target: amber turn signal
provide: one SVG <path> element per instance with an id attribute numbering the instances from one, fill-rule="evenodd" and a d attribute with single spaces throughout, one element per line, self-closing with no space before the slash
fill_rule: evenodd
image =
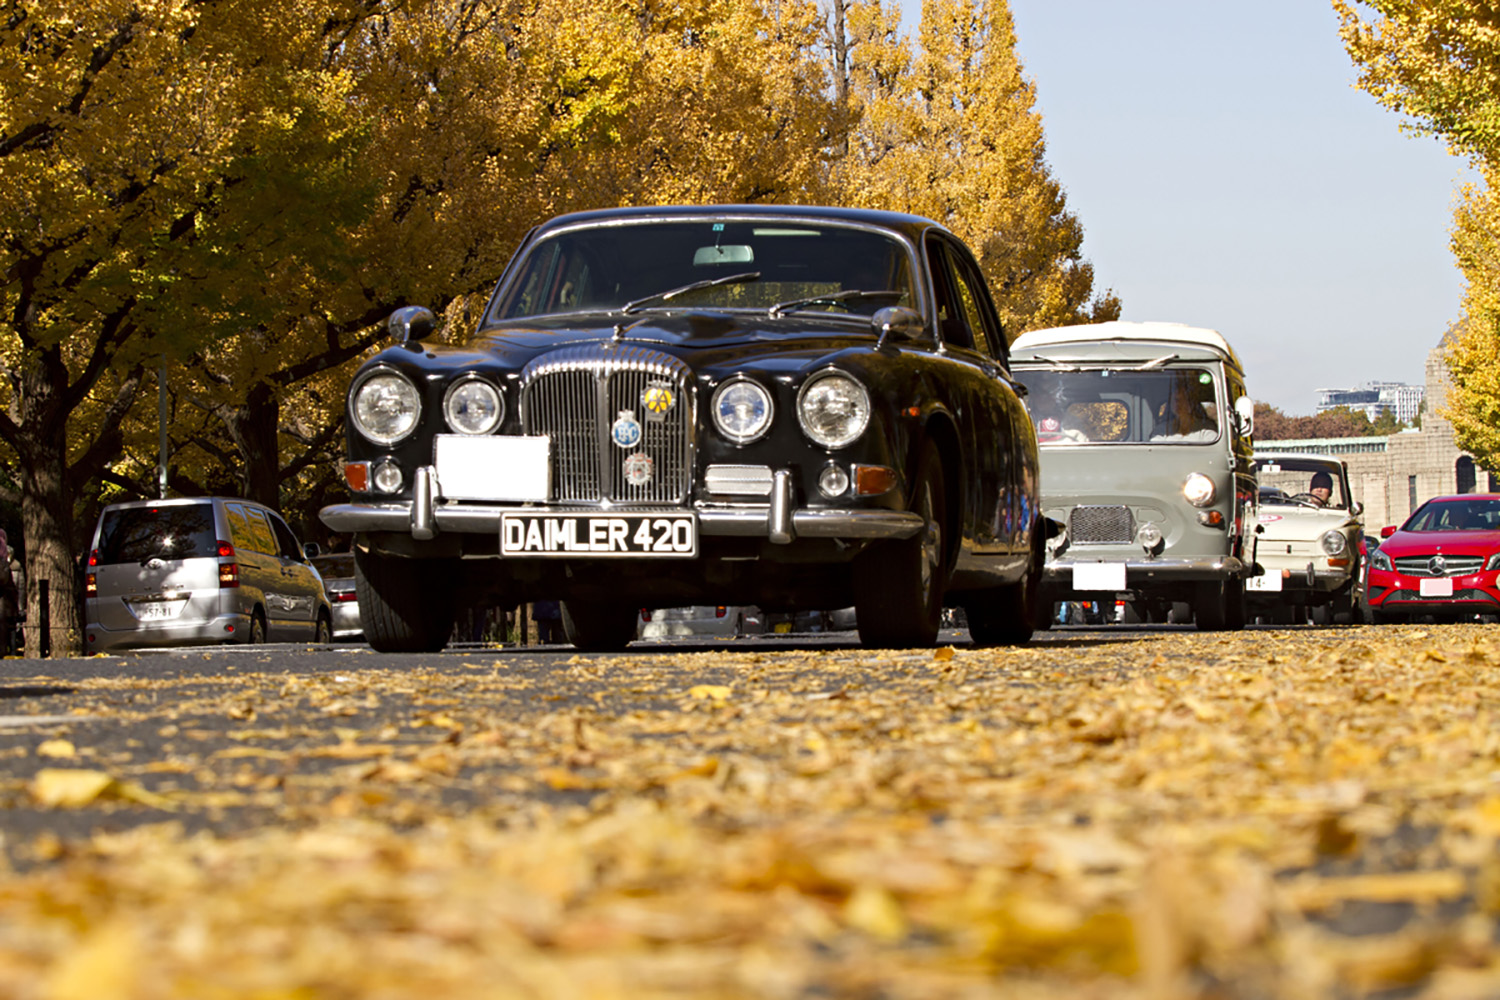
<path id="1" fill-rule="evenodd" d="M 853 467 L 856 495 L 867 496 L 880 495 L 891 491 L 897 484 L 896 472 L 890 467 L 857 465 Z"/>

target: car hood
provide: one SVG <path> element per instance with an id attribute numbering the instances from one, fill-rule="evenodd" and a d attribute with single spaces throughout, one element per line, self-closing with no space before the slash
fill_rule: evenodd
<path id="1" fill-rule="evenodd" d="M 1407 554 L 1420 555 L 1441 552 L 1448 554 L 1487 555 L 1500 549 L 1500 531 L 1463 531 L 1410 532 L 1399 531 L 1381 543 L 1380 550 L 1393 558 Z"/>
<path id="2" fill-rule="evenodd" d="M 831 337 L 867 341 L 876 336 L 868 318 L 857 314 L 795 314 L 774 319 L 763 312 L 731 312 L 720 310 L 685 310 L 672 312 L 656 311 L 624 317 L 617 313 L 580 314 L 511 321 L 482 328 L 467 346 L 487 350 L 512 349 L 540 351 L 578 342 L 594 342 L 614 339 L 666 349 L 683 346 L 697 350 L 774 343 L 791 345 L 801 339 L 814 339 L 823 344 Z"/>
<path id="3" fill-rule="evenodd" d="M 1284 506 L 1260 506 L 1258 516 L 1258 522 L 1261 528 L 1260 537 L 1266 541 L 1283 540 L 1315 539 L 1330 531 L 1358 525 L 1360 521 L 1348 510 L 1325 510 Z"/>

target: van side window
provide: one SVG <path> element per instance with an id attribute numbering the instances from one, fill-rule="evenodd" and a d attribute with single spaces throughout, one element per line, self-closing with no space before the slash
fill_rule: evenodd
<path id="1" fill-rule="evenodd" d="M 245 510 L 248 524 L 249 546 L 250 550 L 270 555 L 277 555 L 278 547 L 274 534 L 263 512 L 248 506 Z"/>
<path id="2" fill-rule="evenodd" d="M 296 562 L 306 562 L 305 557 L 295 536 L 281 518 L 273 514 L 268 515 L 277 540 L 281 556 Z"/>
<path id="3" fill-rule="evenodd" d="M 236 503 L 226 503 L 224 507 L 227 521 L 230 529 L 230 542 L 237 549 L 252 549 L 252 539 L 246 513 L 243 505 Z"/>

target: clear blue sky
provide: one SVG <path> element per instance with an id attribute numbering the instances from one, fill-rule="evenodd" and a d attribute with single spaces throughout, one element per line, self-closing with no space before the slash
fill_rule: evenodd
<path id="1" fill-rule="evenodd" d="M 1084 254 L 1095 266 L 1097 288 L 1112 288 L 1122 297 L 1125 320 L 1169 320 L 1220 329 L 1245 362 L 1251 394 L 1294 415 L 1313 412 L 1317 389 L 1381 380 L 1422 383 L 1426 356 L 1458 314 L 1463 283 L 1447 245 L 1453 199 L 1468 170 L 1436 140 L 1400 131 L 1398 117 L 1352 86 L 1356 73 L 1337 36 L 1337 19 L 1328 0 L 1264 0 L 1251 6 L 1215 0 L 1010 0 L 1024 72 L 1036 83 L 1050 166 L 1085 230 Z M 906 0 L 903 10 L 913 38 L 918 1 Z"/>

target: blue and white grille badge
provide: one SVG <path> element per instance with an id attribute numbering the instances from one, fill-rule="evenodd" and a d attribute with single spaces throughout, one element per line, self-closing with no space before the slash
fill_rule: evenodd
<path id="1" fill-rule="evenodd" d="M 635 419 L 634 412 L 630 410 L 621 410 L 611 428 L 611 438 L 614 444 L 622 448 L 633 448 L 640 442 L 642 435 L 641 424 Z"/>

